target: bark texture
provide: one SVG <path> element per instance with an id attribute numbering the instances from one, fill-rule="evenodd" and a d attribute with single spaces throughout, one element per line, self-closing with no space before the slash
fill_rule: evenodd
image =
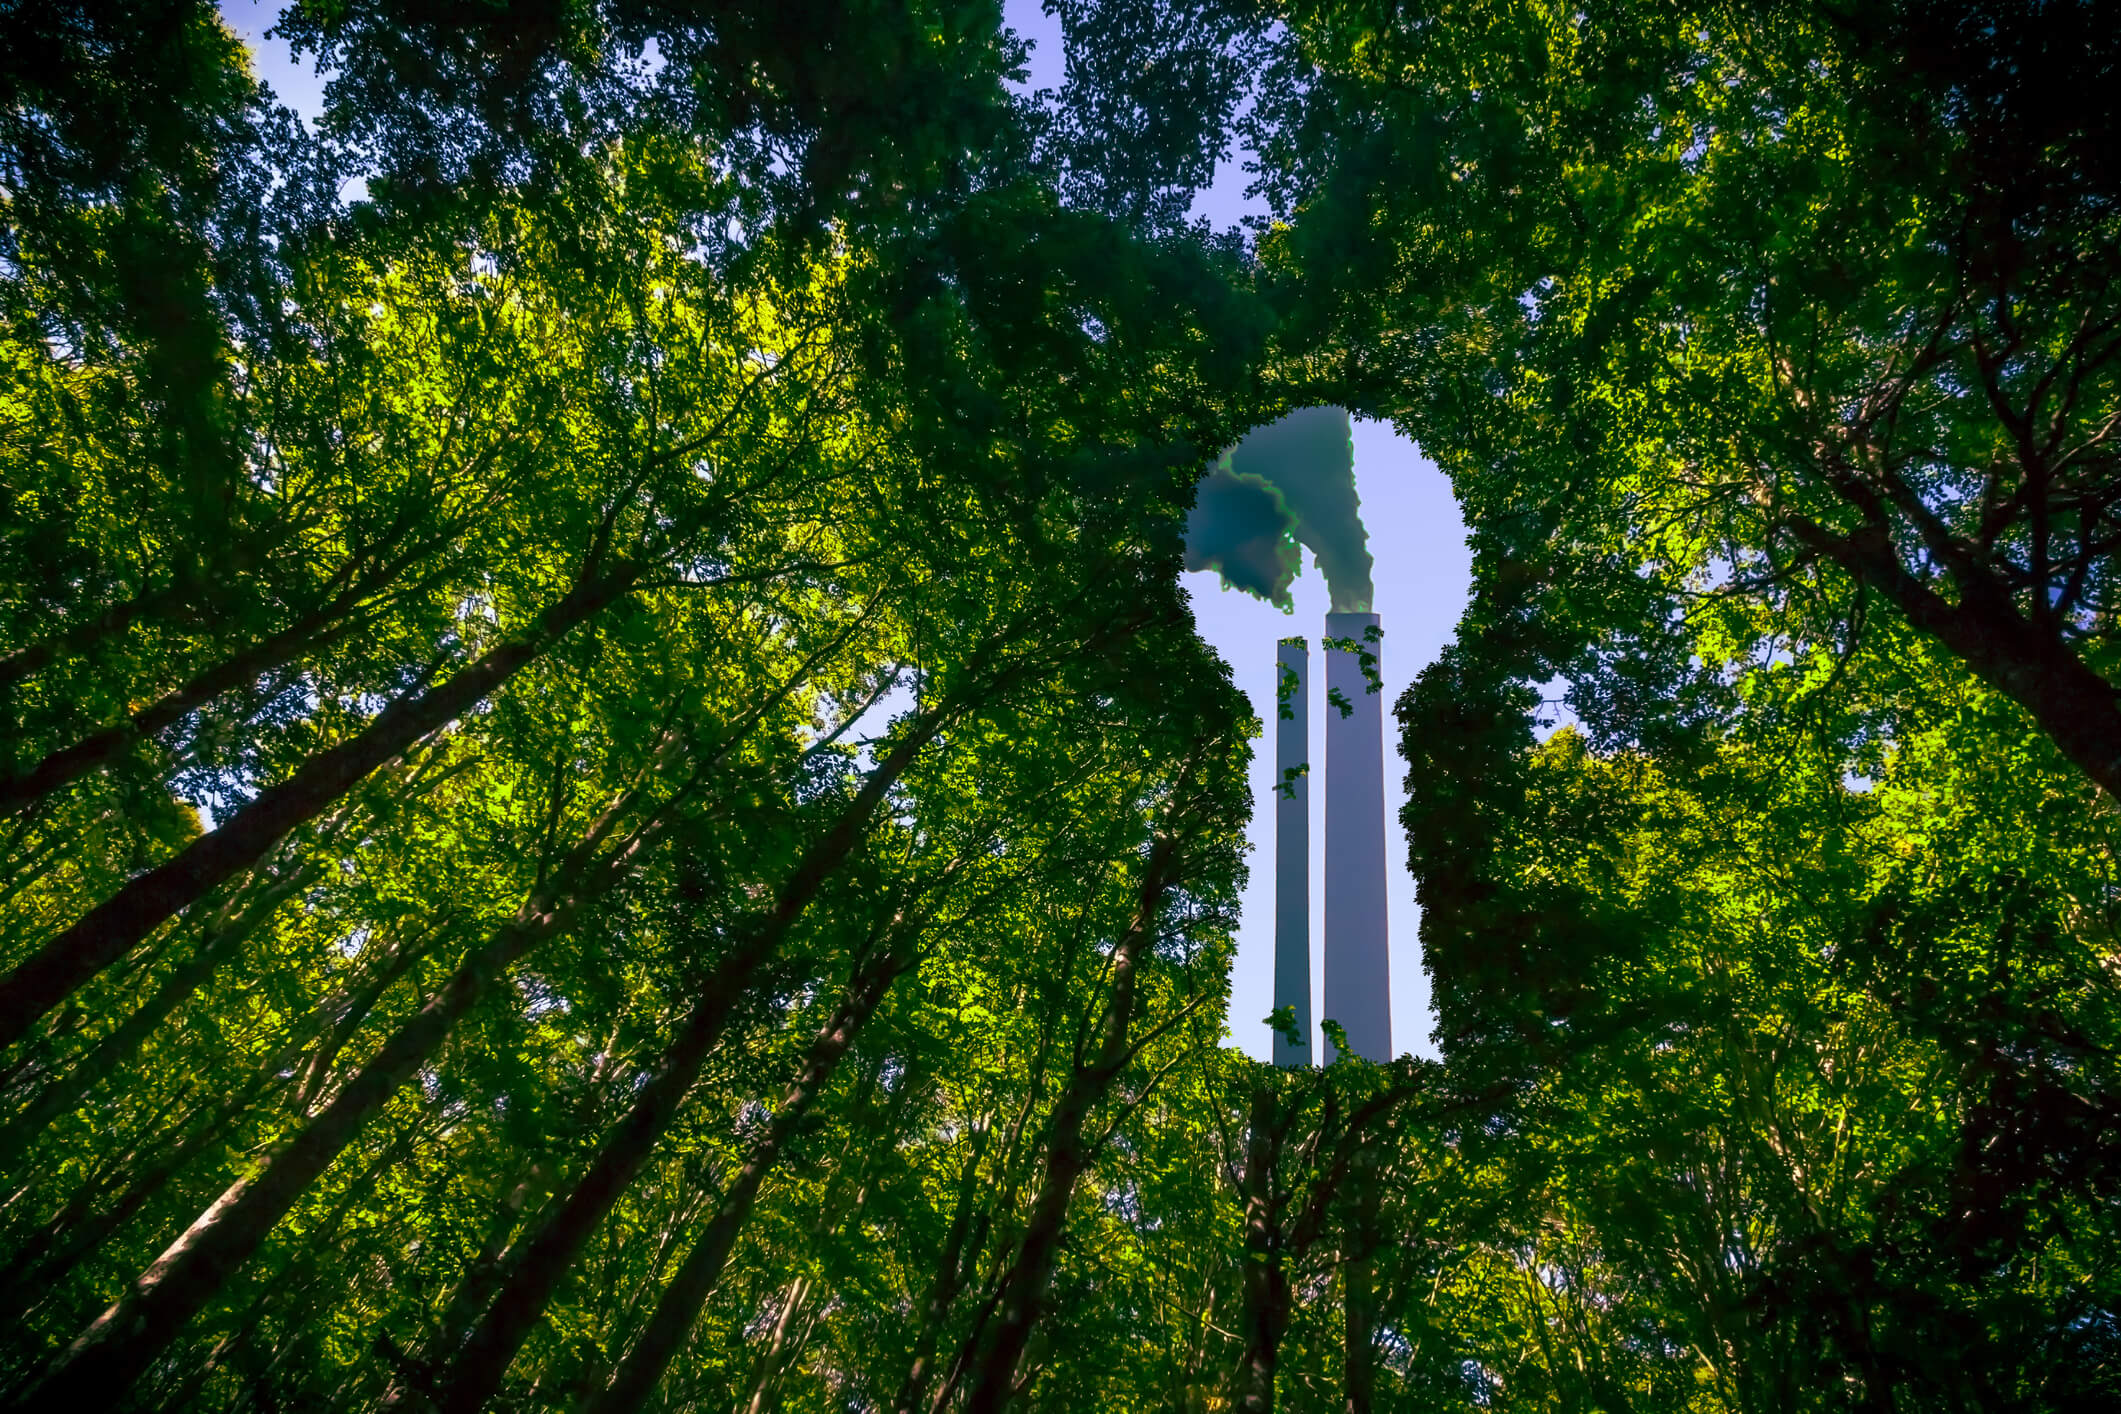
<path id="1" fill-rule="evenodd" d="M 1962 566 L 1959 601 L 1951 602 L 1906 568 L 1889 538 L 1884 533 L 1837 534 L 1803 517 L 1790 519 L 1790 530 L 1802 544 L 1826 557 L 1894 604 L 1913 626 L 1937 639 L 1986 683 L 2021 706 L 2067 757 L 2111 796 L 2121 800 L 2121 693 L 2072 651 L 2053 630 L 2031 622 L 1989 576 Z"/>
<path id="2" fill-rule="evenodd" d="M 1246 1251 L 1239 1332 L 1244 1344 L 1232 1390 L 1231 1407 L 1239 1414 L 1272 1414 L 1275 1402 L 1279 1348 L 1288 1324 L 1291 1299 L 1275 1180 L 1282 1142 L 1282 1124 L 1275 1091 L 1264 1081 L 1254 1088 L 1248 1121 L 1243 1189 Z"/>
<path id="3" fill-rule="evenodd" d="M 538 898 L 466 957 L 452 976 L 289 1140 L 257 1169 L 231 1186 L 69 1348 L 21 1408 L 63 1414 L 82 1407 L 113 1406 L 195 1315 L 249 1259 L 277 1223 L 401 1087 L 435 1054 L 456 1024 L 504 972 L 532 948 L 570 926 L 584 906 L 620 879 L 651 837 L 645 829 L 574 874 L 575 889 Z"/>
<path id="4" fill-rule="evenodd" d="M 632 568 L 585 582 L 540 615 L 527 629 L 498 645 L 444 683 L 417 695 L 399 698 L 351 739 L 310 758 L 288 779 L 264 791 L 217 828 L 196 839 L 164 863 L 133 878 L 114 895 L 44 944 L 0 983 L 0 1047 L 11 1045 L 54 1006 L 145 939 L 156 927 L 257 862 L 288 833 L 320 814 L 370 773 L 477 704 L 626 591 L 639 575 Z"/>
<path id="5" fill-rule="evenodd" d="M 1043 1307 L 1075 1187 L 1096 1154 L 1086 1129 L 1090 1113 L 1104 1098 L 1132 1056 L 1129 1035 L 1140 959 L 1154 935 L 1165 898 L 1176 881 L 1179 842 L 1168 833 L 1158 835 L 1148 857 L 1135 912 L 1112 954 L 1112 988 L 1102 1012 L 1097 1049 L 1089 1060 L 1078 1060 L 1049 1123 L 1043 1170 L 1011 1271 L 1002 1288 L 998 1318 L 967 1403 L 969 1414 L 997 1414 L 1017 1393 L 1017 1370 Z"/>
<path id="6" fill-rule="evenodd" d="M 865 1024 L 902 968 L 896 955 L 880 955 L 860 968 L 842 1001 L 814 1041 L 800 1073 L 706 1227 L 659 1300 L 653 1314 L 602 1394 L 587 1406 L 586 1414 L 635 1414 L 645 1406 L 714 1289 L 728 1257 L 750 1215 L 760 1187 Z"/>
<path id="7" fill-rule="evenodd" d="M 676 1116 L 734 1008 L 758 971 L 769 962 L 820 888 L 857 851 L 877 807 L 919 753 L 956 713 L 953 704 L 939 705 L 878 764 L 827 833 L 800 860 L 771 912 L 742 937 L 717 967 L 659 1069 L 568 1197 L 552 1212 L 511 1267 L 508 1280 L 442 1376 L 440 1406 L 447 1414 L 480 1409 L 495 1395 L 510 1364 L 584 1244 L 637 1175 Z"/>

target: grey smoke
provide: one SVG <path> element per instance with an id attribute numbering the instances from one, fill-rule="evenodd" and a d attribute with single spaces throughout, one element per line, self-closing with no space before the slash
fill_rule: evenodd
<path id="1" fill-rule="evenodd" d="M 1349 417 L 1342 407 L 1316 407 L 1299 410 L 1248 435 L 1205 474 L 1187 528 L 1186 569 L 1217 568 L 1226 584 L 1290 609 L 1288 587 L 1299 567 L 1296 545 L 1308 546 L 1325 577 L 1334 613 L 1369 612 L 1373 599 L 1372 563 L 1355 487 Z"/>
<path id="2" fill-rule="evenodd" d="M 1185 567 L 1189 570 L 1216 569 L 1226 584 L 1290 610 L 1289 587 L 1300 567 L 1295 516 L 1288 510 L 1282 491 L 1257 475 L 1236 475 L 1222 458 L 1215 464 L 1199 484 L 1187 528 Z"/>

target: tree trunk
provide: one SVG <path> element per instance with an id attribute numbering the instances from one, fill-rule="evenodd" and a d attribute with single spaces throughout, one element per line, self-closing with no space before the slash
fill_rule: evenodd
<path id="1" fill-rule="evenodd" d="M 485 1239 L 468 1264 L 442 1313 L 432 1347 L 443 1350 L 456 1348 L 490 1300 L 505 1274 L 502 1263 L 534 1190 L 541 1185 L 543 1164 L 534 1160 L 495 1206 Z M 376 1407 L 386 1411 L 423 1408 L 434 1398 L 432 1371 L 427 1361 L 408 1357 L 394 1345 L 384 1346 L 380 1346 L 397 1369 Z"/>
<path id="2" fill-rule="evenodd" d="M 207 669 L 116 724 L 90 733 L 69 745 L 55 749 L 28 768 L 0 778 L 0 817 L 12 814 L 122 756 L 136 742 L 151 738 L 227 692 L 249 685 L 299 655 L 330 642 L 333 614 L 319 613 Z"/>
<path id="3" fill-rule="evenodd" d="M 220 1365 L 257 1328 L 268 1306 L 276 1298 L 303 1291 L 354 1206 L 365 1200 L 379 1178 L 402 1158 L 419 1127 L 416 1123 L 394 1137 L 360 1175 L 353 1180 L 324 1221 L 310 1234 L 303 1254 L 291 1268 L 260 1288 L 227 1334 L 218 1341 L 206 1359 L 160 1404 L 161 1409 L 175 1412 L 195 1408 L 197 1396 Z"/>
<path id="4" fill-rule="evenodd" d="M 298 869 L 272 885 L 239 916 L 202 939 L 192 957 L 172 971 L 148 999 L 62 1076 L 52 1081 L 0 1133 L 0 1172 L 9 1172 L 50 1124 L 74 1109 L 98 1083 L 129 1062 L 148 1036 L 179 1006 L 194 994 L 291 895 L 314 877 L 315 869 Z"/>
<path id="5" fill-rule="evenodd" d="M 392 527 L 337 568 L 324 587 L 338 586 L 327 601 L 301 615 L 295 623 L 239 651 L 164 694 L 126 720 L 52 752 L 34 766 L 0 777 L 0 816 L 12 812 L 116 757 L 134 740 L 153 736 L 199 707 L 323 647 L 378 617 L 374 607 L 360 614 L 364 599 L 385 590 L 387 599 L 420 593 L 436 581 L 436 572 L 406 584 L 396 584 L 418 564 L 446 548 L 473 518 L 462 514 L 407 545 L 403 543 L 426 515 L 431 502 L 410 494 Z M 61 656 L 76 654 L 142 616 L 184 607 L 191 596 L 178 584 L 109 609 L 96 619 L 0 660 L 0 686 L 34 674 Z"/>
<path id="6" fill-rule="evenodd" d="M 587 1406 L 585 1414 L 632 1414 L 644 1407 L 715 1286 L 728 1257 L 749 1216 L 760 1187 L 808 1111 L 903 967 L 898 950 L 887 943 L 858 970 L 843 1000 L 812 1045 L 801 1072 L 708 1225 L 661 1297 L 653 1314 L 602 1394 Z"/>
<path id="7" fill-rule="evenodd" d="M 496 979 L 533 947 L 570 927 L 581 910 L 619 881 L 667 829 L 671 821 L 654 811 L 623 842 L 605 849 L 608 833 L 640 797 L 636 789 L 607 810 L 518 916 L 465 958 L 451 978 L 270 1159 L 231 1187 L 72 1344 L 20 1408 L 66 1412 L 74 1404 L 101 1407 L 115 1403 L 252 1254 L 315 1178 L 323 1173 L 366 1123 L 441 1045 L 455 1025 Z M 798 914 L 823 881 L 822 873 L 800 871 L 790 886 Z M 801 674 L 772 693 L 744 719 L 747 724 L 796 687 Z M 889 784 L 880 783 L 857 798 L 866 818 Z M 742 737 L 739 731 L 722 742 L 698 769 L 708 770 Z M 853 835 L 854 826 L 844 816 L 829 840 Z"/>
<path id="8" fill-rule="evenodd" d="M 421 936 L 402 939 L 370 977 L 357 987 L 342 990 L 323 1005 L 326 1025 L 304 1070 L 293 1101 L 297 1108 L 307 1110 L 317 1102 L 339 1054 L 363 1026 L 379 1001 L 428 951 L 440 930 L 432 930 Z"/>
<path id="9" fill-rule="evenodd" d="M 1280 1119 L 1274 1089 L 1264 1078 L 1255 1083 L 1248 1122 L 1243 1196 L 1245 1217 L 1246 1245 L 1239 1333 L 1244 1343 L 1230 1402 L 1237 1414 L 1272 1414 L 1275 1402 L 1279 1347 L 1289 1321 L 1291 1296 L 1274 1179 L 1279 1163 Z"/>
<path id="10" fill-rule="evenodd" d="M 21 681 L 37 674 L 61 657 L 81 655 L 100 641 L 119 633 L 140 617 L 164 614 L 188 604 L 193 596 L 189 585 L 181 581 L 158 590 L 149 590 L 130 600 L 108 607 L 95 617 L 26 646 L 0 660 L 0 687 Z"/>
<path id="11" fill-rule="evenodd" d="M 137 1175 L 113 1204 L 99 1212 L 89 1211 L 124 1172 L 84 1181 L 63 1211 L 11 1261 L 0 1288 L 9 1295 L 0 1299 L 0 1318 L 11 1319 L 29 1310 L 116 1233 L 167 1184 L 203 1154 L 219 1146 L 265 1086 L 255 1082 L 219 1106 L 191 1134 Z"/>
<path id="12" fill-rule="evenodd" d="M 1016 1394 L 1016 1372 L 1042 1309 L 1074 1189 L 1094 1155 L 1084 1131 L 1091 1110 L 1102 1099 L 1130 1059 L 1128 1040 L 1140 954 L 1154 937 L 1163 901 L 1172 884 L 1177 851 L 1174 838 L 1161 833 L 1151 849 L 1136 910 L 1112 954 L 1113 985 L 1101 1018 L 1101 1038 L 1096 1058 L 1087 1065 L 1078 1061 L 1049 1124 L 1044 1170 L 1012 1267 L 1001 1292 L 1000 1315 L 967 1405 L 970 1414 L 998 1414 Z"/>
<path id="13" fill-rule="evenodd" d="M 940 1341 L 942 1317 L 971 1280 L 996 1215 L 1013 1212 L 1017 1194 L 1030 1175 L 1018 1176 L 1016 1160 L 1019 1145 L 1033 1117 L 1051 1060 L 1059 1020 L 1055 1007 L 1041 1009 L 1038 1044 L 1022 1087 L 1023 1098 L 1004 1132 L 997 1164 L 997 1186 L 982 1208 L 966 1208 L 971 1199 L 961 1190 L 959 1212 L 968 1215 L 971 1224 L 948 1298 L 937 1306 L 935 1321 L 924 1330 L 923 1339 L 930 1351 Z M 930 1372 L 912 1371 L 901 1395 L 901 1414 L 919 1414 L 909 1400 L 924 1399 L 928 1414 L 942 1414 L 949 1406 L 983 1345 L 988 1324 L 1003 1295 L 1010 1268 L 997 1250 L 989 1255 L 989 1265 L 980 1282 L 981 1289 L 991 1288 L 980 1303 L 932 1396 L 924 1394 Z M 977 1172 L 977 1159 L 968 1164 L 964 1182 L 971 1183 Z M 1021 993 L 1016 1005 L 1025 1005 Z"/>
<path id="14" fill-rule="evenodd" d="M 1962 579 L 1958 604 L 1946 600 L 1905 568 L 1887 536 L 1842 536 L 1800 516 L 1787 521 L 1798 541 L 1836 562 L 1860 582 L 1882 593 L 1916 628 L 1933 636 L 1985 682 L 2021 706 L 2065 755 L 2111 796 L 2121 800 L 2121 696 L 2113 685 L 2087 665 L 2053 632 L 2027 621 L 1999 584 Z"/>
<path id="15" fill-rule="evenodd" d="M 952 1222 L 922 1313 L 922 1324 L 909 1370 L 893 1406 L 896 1414 L 920 1414 L 919 1403 L 932 1375 L 932 1364 L 944 1321 L 969 1276 L 969 1264 L 976 1259 L 976 1252 L 966 1252 L 974 1221 L 974 1209 L 979 1195 L 977 1181 L 990 1130 L 981 1126 L 960 1178 L 957 1201 Z"/>
<path id="16" fill-rule="evenodd" d="M 1371 1145 L 1364 1144 L 1356 1153 L 1349 1171 L 1350 1203 L 1347 1243 L 1343 1256 L 1344 1322 L 1344 1408 L 1347 1414 L 1370 1414 L 1374 1399 L 1376 1322 L 1373 1269 L 1378 1209 L 1376 1174 L 1377 1157 Z"/>
<path id="17" fill-rule="evenodd" d="M 14 1044 L 42 1016 L 103 969 L 125 955 L 161 923 L 255 863 L 287 833 L 315 817 L 374 770 L 474 706 L 629 589 L 640 571 L 630 567 L 581 583 L 521 631 L 442 684 L 416 696 L 400 697 L 351 739 L 311 757 L 289 779 L 267 789 L 214 830 L 202 835 L 161 865 L 131 879 L 116 894 L 50 940 L 0 983 L 0 1048 Z"/>
<path id="18" fill-rule="evenodd" d="M 758 1359 L 752 1381 L 752 1393 L 745 1406 L 745 1414 L 769 1414 L 778 1404 L 776 1389 L 785 1351 L 789 1344 L 789 1332 L 806 1303 L 813 1286 L 812 1278 L 803 1274 L 784 1286 L 772 1333 L 766 1349 Z"/>
<path id="19" fill-rule="evenodd" d="M 482 1409 L 497 1390 L 511 1362 L 584 1243 L 634 1179 L 677 1114 L 737 1001 L 756 974 L 771 958 L 822 885 L 860 847 L 873 812 L 913 760 L 957 712 L 954 703 L 942 703 L 877 766 L 827 834 L 802 856 L 771 914 L 759 921 L 720 963 L 654 1076 L 568 1197 L 541 1226 L 519 1259 L 511 1262 L 509 1280 L 442 1377 L 444 1414 Z"/>
<path id="20" fill-rule="evenodd" d="M 398 1029 L 334 1096 L 261 1166 L 231 1186 L 69 1348 L 22 1408 L 59 1414 L 80 1407 L 114 1406 L 199 1309 L 211 1301 L 312 1183 L 355 1138 L 363 1127 L 439 1048 L 454 1026 L 499 976 L 531 948 L 569 927 L 583 907 L 618 881 L 649 840 L 645 828 L 618 849 L 580 868 L 570 891 L 529 902 L 511 922 L 467 956 L 444 987 Z"/>
<path id="21" fill-rule="evenodd" d="M 756 938 L 739 944 L 720 964 L 653 1077 L 577 1183 L 512 1260 L 504 1260 L 508 1277 L 442 1375 L 438 1404 L 444 1411 L 477 1410 L 486 1406 L 561 1281 L 600 1222 L 628 1188 L 678 1114 L 733 1009 L 773 950 L 762 929 Z"/>
<path id="22" fill-rule="evenodd" d="M 888 1106 L 874 1106 L 875 1092 L 884 1079 L 880 1068 L 865 1075 L 848 1099 L 847 1114 L 859 1118 L 860 1128 L 843 1128 L 836 1161 L 817 1206 L 807 1237 L 813 1249 L 835 1231 L 858 1224 L 870 1198 L 875 1170 L 893 1150 L 908 1111 L 918 1107 L 926 1093 L 926 1074 L 917 1054 L 899 1075 Z M 783 1383 L 832 1303 L 817 1301 L 821 1281 L 806 1273 L 795 1278 L 785 1290 L 777 1312 L 773 1337 L 755 1362 L 746 1414 L 771 1414 L 779 1408 Z"/>
<path id="23" fill-rule="evenodd" d="M 198 673 L 125 719 L 48 754 L 33 766 L 0 778 L 0 817 L 13 813 L 117 758 L 135 741 L 151 738 L 222 695 L 247 686 L 302 657 L 312 655 L 376 617 L 375 610 L 360 614 L 362 603 L 447 542 L 447 533 L 417 543 L 391 560 L 372 563 L 367 570 L 348 580 L 359 560 L 345 562 L 332 580 L 343 585 L 335 595 L 288 626 Z M 386 549 L 408 528 L 401 517 L 398 529 L 362 553 L 365 558 Z M 433 582 L 433 575 L 392 590 L 395 595 L 416 594 Z"/>

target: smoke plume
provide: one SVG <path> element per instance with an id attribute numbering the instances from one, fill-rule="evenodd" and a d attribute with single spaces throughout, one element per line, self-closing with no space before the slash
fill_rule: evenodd
<path id="1" fill-rule="evenodd" d="M 1297 520 L 1288 509 L 1281 490 L 1256 475 L 1237 475 L 1229 468 L 1227 456 L 1214 465 L 1200 483 L 1187 527 L 1185 567 L 1189 570 L 1216 569 L 1225 585 L 1248 592 L 1287 610 L 1292 607 L 1288 590 L 1301 565 L 1295 536 Z"/>
<path id="2" fill-rule="evenodd" d="M 1217 568 L 1225 584 L 1290 609 L 1289 586 L 1300 567 L 1297 544 L 1309 547 L 1328 584 L 1332 612 L 1369 612 L 1372 604 L 1371 555 L 1355 489 L 1348 413 L 1337 406 L 1302 409 L 1252 433 L 1216 462 L 1203 479 L 1187 526 L 1186 569 Z"/>

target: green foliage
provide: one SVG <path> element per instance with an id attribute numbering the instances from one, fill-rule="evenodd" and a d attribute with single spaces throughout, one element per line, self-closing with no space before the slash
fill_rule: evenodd
<path id="1" fill-rule="evenodd" d="M 159 1 L 13 15 L 0 83 L 0 1024 L 0 1392 L 22 1409 L 1127 1410 L 2101 1408 L 2121 1399 L 2121 1007 L 2112 698 L 2113 38 L 2084 5 L 1684 8 L 1065 3 L 1066 85 L 1025 98 L 993 4 L 300 4 L 281 24 L 334 73 L 316 131 L 273 109 L 210 7 Z M 1388 414 L 1450 471 L 1474 531 L 1476 593 L 1454 642 L 1397 705 L 1439 1062 L 1337 1063 L 1279 1071 L 1224 1045 L 1256 721 L 1192 626 L 1178 578 L 1210 455 L 1297 405 Z M 1249 249 L 1181 221 L 1242 115 L 1283 217 Z M 1278 491 L 1251 537 L 1270 590 L 1294 553 Z M 1379 691 L 1376 632 L 1331 641 Z"/>

